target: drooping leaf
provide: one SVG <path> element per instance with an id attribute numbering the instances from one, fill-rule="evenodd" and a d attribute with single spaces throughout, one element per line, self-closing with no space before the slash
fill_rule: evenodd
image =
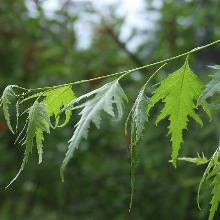
<path id="1" fill-rule="evenodd" d="M 214 95 L 215 94 L 220 92 L 220 66 L 214 66 L 210 68 L 215 68 L 213 69 L 218 70 L 210 77 L 212 77 L 211 81 L 207 84 L 204 90 L 198 100 L 198 104 L 199 104 L 204 100 L 205 100 L 210 97 Z"/>
<path id="2" fill-rule="evenodd" d="M 184 141 L 182 136 L 183 130 L 187 128 L 188 120 L 189 116 L 202 126 L 203 123 L 199 116 L 195 111 L 197 107 L 196 108 L 195 102 L 198 98 L 202 92 L 203 86 L 199 79 L 191 70 L 188 64 L 188 61 L 186 60 L 185 64 L 179 69 L 173 73 L 168 76 L 167 79 L 163 80 L 160 85 L 155 91 L 150 104 L 147 110 L 149 112 L 154 105 L 161 100 L 165 103 L 164 107 L 158 117 L 157 116 L 156 124 L 168 116 L 170 122 L 169 129 L 169 134 L 171 135 L 172 149 L 172 154 L 171 156 L 173 165 L 176 166 L 176 162 L 181 144 Z M 204 102 L 202 102 L 202 106 L 205 111 L 209 114 L 209 110 Z"/>
<path id="3" fill-rule="evenodd" d="M 218 166 L 218 172 L 216 172 L 212 182 L 211 185 L 213 187 L 212 192 L 212 198 L 210 203 L 211 203 L 210 213 L 209 214 L 209 219 L 207 220 L 213 220 L 215 213 L 217 210 L 220 200 L 220 163 L 218 164 L 219 168 Z"/>
<path id="4" fill-rule="evenodd" d="M 29 113 L 28 120 L 28 124 L 26 134 L 25 148 L 26 146 L 25 152 L 25 156 L 28 160 L 29 153 L 33 152 L 32 151 L 32 148 L 34 144 L 34 138 L 36 141 L 37 147 L 39 150 L 37 151 L 42 153 L 42 147 L 43 147 L 42 143 L 44 138 L 43 137 L 43 132 L 49 133 L 50 121 L 47 107 L 45 104 L 41 103 L 36 100 L 32 107 L 30 108 Z M 42 157 L 41 153 L 39 155 L 39 163 L 42 161 L 41 158 Z"/>
<path id="5" fill-rule="evenodd" d="M 124 102 L 127 98 L 125 94 L 118 81 L 119 80 L 114 81 L 106 84 L 100 88 L 89 93 L 80 97 L 64 107 L 62 111 L 65 111 L 71 107 L 73 108 L 76 103 L 83 100 L 88 97 L 91 97 L 91 95 L 95 95 L 95 96 L 77 107 L 82 108 L 81 112 L 79 114 L 81 117 L 79 121 L 76 125 L 76 128 L 72 137 L 69 142 L 68 150 L 64 159 L 61 169 L 61 177 L 63 181 L 63 172 L 70 159 L 72 158 L 74 152 L 78 147 L 80 143 L 83 138 L 87 138 L 88 132 L 91 122 L 93 122 L 98 129 L 100 127 L 101 117 L 101 112 L 103 111 L 114 118 L 121 119 L 123 112 L 123 108 Z M 115 114 L 114 109 L 114 105 L 117 110 L 117 115 Z"/>
<path id="6" fill-rule="evenodd" d="M 211 206 L 209 212 L 209 220 L 213 220 L 214 216 L 220 202 L 220 164 L 219 160 L 220 154 L 220 148 L 218 147 L 214 154 L 212 156 L 209 160 L 209 163 L 206 169 L 200 182 L 198 190 L 197 199 L 198 207 L 199 205 L 199 199 L 201 188 L 205 181 L 209 181 L 211 182 L 212 192 L 211 191 L 212 196 L 211 203 L 210 201 Z"/>
<path id="7" fill-rule="evenodd" d="M 45 104 L 41 103 L 36 100 L 29 110 L 28 115 L 27 122 L 27 126 L 26 133 L 22 141 L 24 140 L 25 150 L 24 157 L 19 171 L 15 178 L 12 180 L 8 186 L 12 184 L 17 178 L 21 172 L 24 168 L 25 165 L 28 161 L 29 156 L 32 151 L 34 144 L 36 144 L 38 152 L 39 159 L 39 163 L 43 162 L 42 161 L 43 145 L 44 136 L 43 135 L 44 132 L 49 133 L 50 121 L 48 112 L 47 108 Z M 21 137 L 22 135 L 23 134 L 18 135 Z M 25 130 L 23 129 L 22 133 Z"/>
<path id="8" fill-rule="evenodd" d="M 131 130 L 130 155 L 131 175 L 131 193 L 130 206 L 130 210 L 131 210 L 133 199 L 135 183 L 136 159 L 137 161 L 136 150 L 136 146 L 140 139 L 143 133 L 145 126 L 145 124 L 148 120 L 148 116 L 146 111 L 146 107 L 147 107 L 150 101 L 150 99 L 144 94 L 145 90 L 145 86 L 143 86 L 138 95 L 130 112 L 126 121 L 125 126 L 126 134 L 127 132 L 127 128 L 130 117 L 131 119 Z"/>
<path id="9" fill-rule="evenodd" d="M 15 91 L 14 93 L 14 88 L 18 87 L 15 85 L 10 85 L 6 87 L 1 98 L 0 103 L 0 107 L 2 104 L 4 116 L 7 124 L 12 133 L 14 133 L 14 131 L 12 127 L 11 122 L 10 110 L 13 99 L 14 100 L 16 96 Z"/>

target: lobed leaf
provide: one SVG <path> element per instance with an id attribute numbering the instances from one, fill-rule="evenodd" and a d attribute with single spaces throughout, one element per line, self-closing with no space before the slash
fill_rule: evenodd
<path id="1" fill-rule="evenodd" d="M 151 103 L 147 110 L 148 113 L 154 105 L 161 100 L 164 104 L 164 107 L 158 116 L 156 122 L 156 124 L 168 116 L 170 123 L 168 129 L 171 136 L 172 148 L 172 154 L 171 156 L 173 165 L 176 166 L 176 161 L 179 153 L 180 147 L 183 141 L 183 137 L 182 136 L 183 130 L 187 128 L 188 120 L 189 116 L 202 126 L 203 123 L 199 116 L 195 111 L 197 107 L 196 108 L 195 102 L 198 98 L 202 92 L 203 86 L 199 79 L 191 70 L 188 64 L 187 58 L 186 61 L 182 67 L 173 73 L 168 76 L 167 79 L 163 80 L 160 85 L 156 90 L 153 95 L 151 99 Z M 210 116 L 209 111 L 205 102 L 202 102 L 201 104 L 203 108 Z"/>
<path id="2" fill-rule="evenodd" d="M 75 104 L 84 99 L 93 95 L 95 95 L 94 97 L 78 106 L 83 109 L 79 114 L 81 117 L 79 121 L 76 125 L 76 128 L 72 137 L 69 142 L 68 150 L 62 164 L 61 169 L 61 176 L 62 180 L 64 179 L 63 174 L 65 168 L 69 161 L 72 157 L 74 152 L 78 147 L 80 143 L 83 138 L 87 138 L 88 132 L 91 122 L 95 124 L 97 128 L 100 128 L 101 116 L 101 112 L 104 111 L 109 115 L 120 120 L 122 116 L 123 112 L 123 108 L 124 102 L 127 98 L 125 94 L 118 81 L 119 80 L 114 81 L 106 84 L 100 88 L 82 96 L 78 98 L 69 104 L 64 107 L 62 111 L 65 111 L 70 108 L 73 108 Z M 116 106 L 117 111 L 117 115 L 115 115 L 114 106 Z"/>
<path id="3" fill-rule="evenodd" d="M 32 153 L 32 149 L 34 145 L 34 141 L 36 141 L 37 148 L 39 157 L 39 163 L 43 162 L 42 161 L 43 145 L 43 141 L 44 139 L 43 134 L 44 132 L 49 133 L 50 121 L 48 112 L 47 108 L 45 104 L 41 103 L 36 100 L 29 110 L 27 121 L 27 126 L 26 133 L 24 137 L 21 141 L 25 140 L 24 141 L 25 147 L 25 151 L 23 160 L 19 171 L 15 178 L 13 179 L 7 187 L 11 185 L 17 178 L 20 174 L 28 160 L 30 153 Z M 20 138 L 22 134 L 20 134 L 19 137 Z M 23 129 L 22 133 L 25 130 Z"/>
<path id="4" fill-rule="evenodd" d="M 72 86 L 62 86 L 64 87 L 59 87 L 55 89 L 49 91 L 44 95 L 46 96 L 43 102 L 47 107 L 49 116 L 54 116 L 56 121 L 55 123 L 55 127 L 60 126 L 58 127 L 62 127 L 64 126 L 69 122 L 71 115 L 71 110 L 67 109 L 65 111 L 66 118 L 65 122 L 61 125 L 59 125 L 60 117 L 60 112 L 61 108 L 75 99 L 75 95 L 72 90 L 71 87 Z"/>

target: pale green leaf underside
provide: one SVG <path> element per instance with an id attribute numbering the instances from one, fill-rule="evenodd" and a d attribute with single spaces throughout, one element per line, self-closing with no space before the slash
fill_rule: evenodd
<path id="1" fill-rule="evenodd" d="M 134 190 L 135 184 L 136 159 L 136 146 L 140 139 L 141 139 L 143 132 L 145 128 L 145 124 L 148 120 L 148 116 L 146 111 L 146 107 L 147 107 L 150 101 L 148 97 L 145 96 L 145 85 L 140 91 L 129 114 L 125 124 L 125 129 L 127 134 L 127 128 L 129 120 L 131 119 L 130 125 L 131 135 L 130 133 L 131 138 L 130 147 L 130 152 L 131 180 L 131 190 L 130 207 L 130 211 L 132 206 L 133 200 Z"/>
<path id="2" fill-rule="evenodd" d="M 188 120 L 189 116 L 202 126 L 203 123 L 199 116 L 195 111 L 196 107 L 195 103 L 200 95 L 203 88 L 203 86 L 199 79 L 191 70 L 188 64 L 188 61 L 186 60 L 185 64 L 179 69 L 173 73 L 168 76 L 165 80 L 161 82 L 160 86 L 155 91 L 148 109 L 146 110 L 149 111 L 155 104 L 161 100 L 163 101 L 164 107 L 158 116 L 156 122 L 156 124 L 168 116 L 170 123 L 169 128 L 169 133 L 171 136 L 172 148 L 172 152 L 171 159 L 172 157 L 172 162 L 176 167 L 176 162 L 181 144 L 184 141 L 182 136 L 183 130 L 187 128 Z M 202 104 L 203 108 L 208 111 L 207 107 L 204 102 Z"/>
<path id="3" fill-rule="evenodd" d="M 71 114 L 71 110 L 67 109 L 65 112 L 66 116 L 66 118 L 65 122 L 61 125 L 59 125 L 60 116 L 59 116 L 61 108 L 69 103 L 75 99 L 75 96 L 71 88 L 71 86 L 62 86 L 64 87 L 60 87 L 47 92 L 45 95 L 46 96 L 43 102 L 47 107 L 48 109 L 48 113 L 50 117 L 53 116 L 55 117 L 55 127 L 57 126 L 61 127 L 65 125 L 69 122 Z"/>
<path id="4" fill-rule="evenodd" d="M 212 192 L 212 198 L 210 203 L 211 205 L 209 216 L 209 219 L 207 220 L 213 220 L 215 213 L 217 210 L 220 200 L 220 171 L 218 167 L 218 171 L 215 175 L 213 179 L 212 184 L 211 184 L 213 188 L 211 194 Z"/>
<path id="5" fill-rule="evenodd" d="M 199 104 L 204 100 L 205 100 L 210 97 L 214 95 L 215 94 L 220 92 L 220 66 L 214 66 L 214 70 L 215 69 L 218 71 L 216 72 L 211 76 L 212 78 L 210 82 L 206 85 L 206 87 L 199 98 L 198 103 Z"/>
<path id="6" fill-rule="evenodd" d="M 5 119 L 9 129 L 10 129 L 13 134 L 14 132 L 14 131 L 11 124 L 10 109 L 12 102 L 14 99 L 16 95 L 13 89 L 17 86 L 14 85 L 10 85 L 6 87 L 4 91 L 0 101 L 3 108 L 3 111 Z"/>
<path id="7" fill-rule="evenodd" d="M 102 87 L 96 90 L 80 97 L 66 106 L 64 107 L 63 111 L 70 108 L 73 108 L 75 104 L 79 102 L 92 95 L 96 95 L 87 101 L 80 105 L 81 111 L 79 114 L 81 117 L 79 121 L 76 125 L 76 128 L 72 137 L 69 142 L 68 150 L 62 164 L 61 171 L 61 177 L 63 181 L 63 172 L 70 159 L 71 159 L 75 150 L 79 145 L 83 138 L 87 138 L 88 132 L 91 122 L 93 122 L 98 129 L 100 127 L 101 117 L 101 112 L 103 111 L 113 117 L 120 119 L 123 113 L 123 106 L 124 102 L 127 98 L 118 81 L 119 80 L 114 81 L 106 84 Z M 115 114 L 114 109 L 114 105 L 117 110 L 117 115 Z"/>

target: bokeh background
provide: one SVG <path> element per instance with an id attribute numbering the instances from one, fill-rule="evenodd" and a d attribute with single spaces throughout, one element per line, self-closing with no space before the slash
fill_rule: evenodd
<path id="1" fill-rule="evenodd" d="M 89 1 L 69 0 L 1 0 L 0 5 L 0 91 L 9 84 L 16 84 L 26 87 L 39 87 L 58 84 L 96 77 L 132 68 L 167 58 L 218 39 L 220 35 L 220 0 L 174 0 L 93 0 Z M 33 154 L 24 172 L 8 190 L 3 189 L 16 174 L 23 156 L 23 149 L 13 144 L 15 139 L 10 133 L 0 112 L 0 220 L 61 220 L 82 220 L 120 220 L 129 219 L 140 220 L 144 219 L 151 220 L 199 220 L 206 219 L 209 207 L 210 191 L 208 187 L 203 188 L 201 199 L 202 211 L 198 210 L 196 203 L 196 193 L 198 184 L 205 167 L 197 167 L 180 161 L 176 170 L 169 162 L 170 156 L 170 145 L 166 127 L 168 123 L 165 119 L 156 127 L 154 123 L 156 115 L 160 109 L 159 104 L 152 114 L 150 121 L 147 125 L 142 142 L 138 147 L 138 164 L 135 195 L 132 212 L 128 213 L 130 194 L 129 136 L 125 138 L 123 124 L 104 118 L 101 130 L 91 127 L 88 140 L 83 141 L 67 169 L 65 182 L 61 183 L 59 176 L 59 169 L 67 147 L 67 142 L 71 135 L 78 116 L 73 113 L 72 121 L 64 128 L 55 130 L 46 138 L 43 164 L 38 167 L 37 156 Z M 191 121 L 188 130 L 184 134 L 185 141 L 180 155 L 196 157 L 197 152 L 204 152 L 208 157 L 213 153 L 220 135 L 220 120 L 218 112 L 213 111 L 213 121 L 209 122 L 205 114 L 200 111 L 205 125 L 203 129 Z M 190 56 L 190 65 L 206 84 L 209 80 L 208 76 L 212 72 L 206 65 L 220 64 L 220 46 L 216 45 Z M 122 86 L 130 99 L 125 111 L 126 116 L 140 88 L 154 68 L 132 73 L 127 79 L 122 81 Z M 184 58 L 171 63 L 155 77 L 153 84 L 157 83 L 178 67 L 184 62 Z M 111 79 L 84 84 L 73 88 L 78 96 L 105 83 Z M 153 88 L 148 88 L 149 95 Z M 219 219 L 218 213 L 215 219 Z"/>

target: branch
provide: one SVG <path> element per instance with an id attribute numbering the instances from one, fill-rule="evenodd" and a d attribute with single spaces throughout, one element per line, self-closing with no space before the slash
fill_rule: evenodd
<path id="1" fill-rule="evenodd" d="M 82 80 L 70 83 L 63 84 L 55 86 L 45 87 L 30 89 L 27 90 L 31 91 L 44 90 L 57 88 L 70 85 L 76 85 L 84 83 L 93 81 L 107 78 L 117 76 L 123 75 L 127 75 L 133 72 L 145 69 L 149 67 L 156 66 L 160 64 L 161 64 L 172 61 L 177 59 L 191 54 L 204 49 L 212 46 L 218 43 L 220 43 L 220 39 L 205 45 L 197 47 L 187 52 L 180 54 L 176 56 L 159 61 L 149 64 L 131 69 L 106 75 L 98 77 L 85 80 Z M 27 88 L 22 88 L 25 89 Z"/>
<path id="2" fill-rule="evenodd" d="M 110 26 L 104 25 L 104 27 L 106 31 L 109 35 L 120 48 L 124 51 L 135 64 L 137 64 L 137 66 L 143 66 L 144 64 L 139 58 L 139 57 L 135 55 L 135 54 L 128 50 L 128 49 L 125 43 L 121 41 L 114 31 Z"/>

